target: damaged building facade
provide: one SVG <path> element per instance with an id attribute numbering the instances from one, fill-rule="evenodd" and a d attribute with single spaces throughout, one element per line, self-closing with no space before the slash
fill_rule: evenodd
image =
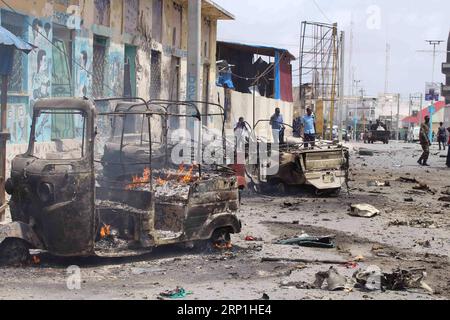
<path id="1" fill-rule="evenodd" d="M 37 47 L 28 57 L 16 52 L 13 73 L 9 81 L 7 122 L 11 138 L 8 145 L 8 155 L 14 155 L 25 151 L 30 129 L 32 108 L 37 99 L 52 97 L 85 97 L 93 98 L 119 96 L 138 96 L 145 99 L 165 99 L 184 100 L 186 96 L 186 87 L 188 32 L 188 0 L 57 0 L 53 1 L 35 0 L 21 0 L 0 2 L 0 22 L 3 27 Z M 216 45 L 217 21 L 223 19 L 234 19 L 232 15 L 209 0 L 202 0 L 202 55 L 203 69 L 201 82 L 203 99 L 208 100 L 214 95 L 216 72 Z M 39 141 L 46 149 L 51 141 L 70 134 L 72 122 L 61 123 L 49 118 L 39 124 Z M 51 136 L 52 126 L 61 126 L 60 137 Z"/>

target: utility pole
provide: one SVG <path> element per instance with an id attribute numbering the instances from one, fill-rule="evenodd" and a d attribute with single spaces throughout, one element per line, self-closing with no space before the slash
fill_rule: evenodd
<path id="1" fill-rule="evenodd" d="M 436 47 L 438 46 L 443 42 L 445 41 L 441 40 L 425 40 L 429 45 L 433 46 L 433 57 L 432 74 L 432 83 L 434 83 L 435 68 L 436 54 Z M 433 100 L 433 105 L 434 103 L 434 98 Z"/>
<path id="2" fill-rule="evenodd" d="M 361 103 L 362 116 L 363 128 L 363 133 L 365 132 L 366 126 L 365 108 L 364 105 L 364 92 L 365 92 L 363 88 L 361 88 L 360 91 L 361 97 L 360 95 Z"/>
<path id="3" fill-rule="evenodd" d="M 435 63 L 436 57 L 436 47 L 440 45 L 440 44 L 445 41 L 441 40 L 425 40 L 429 45 L 433 46 L 433 52 L 432 79 L 432 84 L 434 88 Z M 433 124 L 432 120 L 434 111 L 435 111 L 435 108 L 434 103 L 435 105 L 434 93 L 431 102 L 431 106 L 429 106 L 430 120 L 430 141 L 432 141 L 432 130 Z"/>
<path id="4" fill-rule="evenodd" d="M 335 111 L 336 89 L 336 88 L 338 64 L 337 58 L 338 60 L 337 34 L 337 23 L 333 24 L 332 38 L 333 44 L 332 43 L 333 57 L 332 83 L 331 94 L 331 105 L 329 118 L 330 140 L 333 140 L 334 113 Z"/>
<path id="5" fill-rule="evenodd" d="M 352 100 L 354 98 L 356 103 L 354 119 L 354 134 L 355 132 L 354 140 L 357 140 L 357 134 L 358 116 L 358 99 L 355 95 L 355 97 L 352 96 Z M 356 90 L 354 91 L 355 93 L 358 92 L 358 84 L 362 81 L 360 80 L 353 80 L 353 85 Z"/>
<path id="6" fill-rule="evenodd" d="M 385 84 L 384 93 L 386 94 L 388 93 L 389 81 L 389 77 L 390 59 L 390 52 L 391 48 L 389 43 L 386 43 L 386 56 L 385 75 Z"/>
<path id="7" fill-rule="evenodd" d="M 187 74 L 187 95 L 186 100 L 191 101 L 197 101 L 201 100 L 200 95 L 201 58 L 201 12 L 202 0 L 188 0 L 188 54 L 187 61 L 188 59 Z M 199 144 L 197 152 L 198 162 L 201 163 L 202 150 L 201 146 L 202 140 L 202 122 L 200 118 L 198 125 L 198 144 Z M 188 128 L 191 133 L 191 137 L 195 135 L 196 129 L 196 122 L 192 121 L 188 121 Z"/>
<path id="8" fill-rule="evenodd" d="M 400 100 L 401 96 L 399 93 L 397 96 L 397 126 L 396 130 L 397 134 L 396 133 L 397 139 L 398 140 L 400 140 Z"/>
<path id="9" fill-rule="evenodd" d="M 340 43 L 340 90 L 339 94 L 340 96 L 340 100 L 338 114 L 339 119 L 338 122 L 338 137 L 339 141 L 342 141 L 342 130 L 343 120 L 344 98 L 344 84 L 345 72 L 344 68 L 345 58 L 345 50 L 344 52 L 345 46 L 345 32 L 341 30 Z"/>

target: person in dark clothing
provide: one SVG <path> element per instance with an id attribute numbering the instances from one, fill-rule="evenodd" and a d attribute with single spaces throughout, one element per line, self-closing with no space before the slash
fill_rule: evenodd
<path id="1" fill-rule="evenodd" d="M 449 167 L 450 169 L 450 127 L 447 128 L 447 129 L 449 137 L 447 144 L 448 142 L 448 152 L 446 162 L 447 167 Z"/>
<path id="2" fill-rule="evenodd" d="M 422 155 L 418 161 L 419 164 L 423 166 L 429 166 L 427 163 L 429 157 L 430 151 L 431 142 L 429 138 L 430 134 L 430 117 L 426 115 L 424 123 L 421 126 L 419 136 L 420 143 L 422 147 L 423 151 Z"/>
<path id="3" fill-rule="evenodd" d="M 439 144 L 439 150 L 443 150 L 441 148 L 441 143 L 444 151 L 446 151 L 445 146 L 447 142 L 447 137 L 446 130 L 442 122 L 441 121 L 440 126 L 438 129 L 438 135 L 437 139 Z"/>

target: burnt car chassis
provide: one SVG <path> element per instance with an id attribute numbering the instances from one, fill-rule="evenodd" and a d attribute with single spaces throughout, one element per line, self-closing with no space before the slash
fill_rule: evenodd
<path id="1" fill-rule="evenodd" d="M 211 239 L 229 241 L 229 234 L 240 232 L 241 224 L 235 213 L 239 207 L 237 182 L 234 176 L 225 172 L 202 172 L 202 164 L 197 164 L 198 173 L 193 173 L 193 168 L 175 171 L 172 164 L 167 163 L 167 149 L 161 140 L 159 151 L 163 152 L 165 161 L 157 168 L 153 167 L 152 118 L 159 117 L 166 125 L 169 116 L 182 117 L 187 115 L 170 113 L 168 109 L 153 110 L 145 100 L 138 98 L 115 98 L 92 101 L 77 99 L 49 99 L 38 101 L 35 106 L 29 147 L 26 153 L 13 159 L 11 176 L 7 184 L 7 190 L 11 197 L 10 203 L 12 223 L 0 227 L 0 258 L 12 263 L 25 258 L 29 248 L 45 250 L 56 256 L 116 256 L 138 254 L 150 251 L 154 247 L 170 244 L 200 242 Z M 35 153 L 37 119 L 43 113 L 57 115 L 77 114 L 83 117 L 81 149 L 81 157 L 46 159 L 38 157 Z M 106 117 L 112 127 L 116 120 L 139 116 L 147 125 L 146 132 L 148 140 L 145 144 L 142 134 L 135 142 L 140 148 L 139 155 L 145 147 L 145 161 L 125 157 L 125 130 L 121 131 L 117 162 L 103 156 L 108 147 L 105 142 L 102 158 L 96 159 L 96 150 L 98 129 L 97 116 Z M 116 100 L 140 101 L 137 105 L 144 106 L 144 110 L 133 111 L 132 109 L 97 114 L 95 104 Z M 137 177 L 143 172 L 149 174 L 135 182 L 133 176 Z M 110 134 L 110 141 L 114 142 L 114 134 Z M 162 179 L 167 179 L 166 183 L 158 184 Z M 107 170 L 112 166 L 115 170 Z"/>
<path id="2" fill-rule="evenodd" d="M 260 158 L 260 145 L 263 141 L 256 134 L 257 127 L 262 123 L 269 123 L 269 120 L 260 120 L 255 125 L 252 130 L 250 125 L 246 122 L 246 128 L 251 131 L 250 140 L 258 147 L 252 152 L 258 155 L 253 155 L 253 159 L 257 159 L 257 163 L 247 163 L 246 168 L 246 175 L 250 180 L 253 189 L 258 192 L 270 192 L 275 191 L 281 194 L 286 193 L 289 187 L 308 185 L 313 187 L 317 195 L 335 195 L 339 194 L 343 184 L 348 183 L 349 167 L 349 153 L 348 149 L 341 145 L 326 141 L 316 141 L 314 147 L 305 147 L 305 142 L 286 142 L 279 145 L 279 150 L 272 150 L 272 144 L 267 142 L 267 152 L 269 156 L 274 152 L 279 162 L 279 169 L 277 173 L 269 175 L 265 174 L 265 168 L 270 164 Z M 249 159 L 252 157 L 248 148 L 246 148 L 246 158 Z M 293 128 L 287 124 L 282 124 L 286 127 Z"/>

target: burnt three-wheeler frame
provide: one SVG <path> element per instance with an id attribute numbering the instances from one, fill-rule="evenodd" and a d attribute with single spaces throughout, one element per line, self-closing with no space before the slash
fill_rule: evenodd
<path id="1" fill-rule="evenodd" d="M 188 187 L 190 191 L 187 203 L 160 202 L 160 207 L 169 206 L 163 214 L 177 211 L 182 223 L 185 229 L 180 237 L 166 238 L 156 235 L 159 229 L 155 229 L 155 206 L 154 183 L 151 173 L 147 191 L 125 191 L 122 180 L 97 181 L 102 172 L 96 172 L 95 163 L 100 163 L 104 166 L 113 164 L 126 167 L 135 165 L 153 167 L 153 149 L 151 116 L 161 116 L 166 126 L 169 116 L 197 118 L 201 122 L 202 115 L 193 103 L 185 102 L 171 102 L 165 107 L 163 101 L 148 102 L 143 99 L 126 97 L 90 100 L 83 99 L 49 99 L 38 101 L 34 107 L 32 131 L 28 152 L 13 159 L 11 179 L 8 180 L 8 190 L 11 195 L 11 209 L 13 222 L 0 228 L 0 252 L 10 256 L 24 255 L 27 248 L 43 249 L 59 256 L 85 256 L 95 254 L 101 225 L 99 210 L 111 210 L 115 214 L 122 211 L 131 215 L 140 215 L 136 221 L 139 225 L 133 240 L 141 241 L 142 248 L 167 244 L 210 239 L 218 236 L 216 231 L 233 233 L 240 232 L 241 225 L 234 213 L 239 207 L 237 186 L 234 179 L 218 176 L 211 179 L 200 180 Z M 46 110 L 55 113 L 71 110 L 84 114 L 83 125 L 82 155 L 80 159 L 58 160 L 41 159 L 33 155 L 38 114 Z M 116 117 L 143 116 L 142 123 L 148 120 L 148 161 L 135 161 L 123 158 L 125 130 L 125 122 L 121 130 L 119 158 L 117 163 L 107 162 L 95 158 L 97 127 L 95 121 L 97 115 L 102 116 L 113 117 L 111 137 L 113 141 Z M 122 101 L 113 111 L 97 113 L 95 103 Z M 184 114 L 172 111 L 173 106 L 181 105 L 191 108 L 192 113 Z M 140 144 L 143 148 L 147 148 L 144 143 L 144 124 L 141 129 Z M 163 139 L 167 139 L 167 128 L 164 128 Z M 144 236 L 147 234 L 156 236 L 153 240 Z M 151 219 L 147 222 L 142 221 L 144 215 Z M 201 163 L 199 163 L 199 176 L 201 176 Z M 96 194 L 97 189 L 106 195 Z M 111 200 L 111 194 L 119 201 Z M 202 143 L 200 135 L 198 143 Z"/>

